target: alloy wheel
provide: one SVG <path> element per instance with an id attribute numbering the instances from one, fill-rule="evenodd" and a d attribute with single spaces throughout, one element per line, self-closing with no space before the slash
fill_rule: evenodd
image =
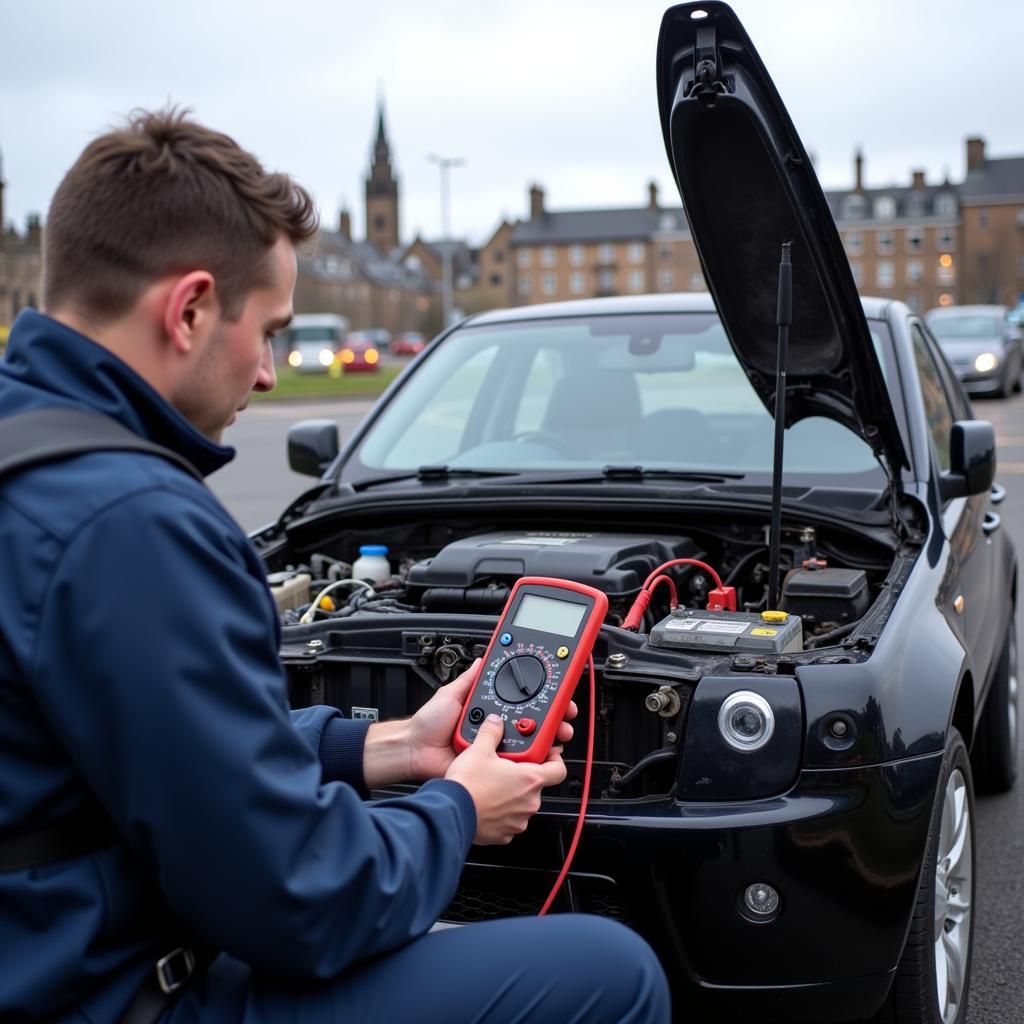
<path id="1" fill-rule="evenodd" d="M 960 769 L 956 767 L 948 779 L 943 800 L 939 840 L 936 854 L 934 916 L 934 950 L 937 1003 L 943 1024 L 953 1024 L 963 1000 L 970 951 L 971 911 L 973 892 L 973 845 L 969 796 L 965 779 Z"/>

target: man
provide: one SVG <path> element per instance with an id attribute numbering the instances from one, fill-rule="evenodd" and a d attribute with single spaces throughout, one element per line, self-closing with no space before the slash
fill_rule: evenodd
<path id="1" fill-rule="evenodd" d="M 471 675 L 445 686 L 409 721 L 366 726 L 323 706 L 290 714 L 277 652 L 278 624 L 258 557 L 237 525 L 199 480 L 161 454 L 99 449 L 0 479 L 0 858 L 44 835 L 71 841 L 61 855 L 26 864 L 14 857 L 0 873 L 0 1020 L 13 1021 L 183 1021 L 664 1020 L 668 1013 L 664 978 L 650 950 L 632 932 L 604 920 L 574 916 L 500 921 L 426 934 L 453 894 L 470 843 L 507 843 L 538 809 L 541 789 L 566 777 L 558 747 L 543 766 L 516 765 L 495 755 L 500 729 L 485 723 L 474 746 L 455 758 L 449 742 Z M 18 317 L 0 373 L 0 419 L 35 409 L 81 409 L 101 413 L 209 473 L 233 457 L 220 438 L 252 393 L 275 385 L 270 340 L 291 318 L 297 246 L 317 227 L 311 198 L 283 174 L 269 174 L 233 141 L 173 112 L 141 115 L 89 145 L 57 189 L 47 222 L 43 313 Z M 370 803 L 367 789 L 402 780 L 425 782 L 414 796 Z M 210 948 L 194 971 L 185 948 Z"/>

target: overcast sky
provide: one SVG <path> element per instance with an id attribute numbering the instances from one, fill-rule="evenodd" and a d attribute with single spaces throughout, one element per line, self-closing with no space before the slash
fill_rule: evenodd
<path id="1" fill-rule="evenodd" d="M 430 152 L 465 158 L 466 166 L 452 172 L 452 233 L 482 243 L 503 216 L 524 217 L 529 183 L 542 183 L 550 209 L 642 205 L 649 179 L 675 200 L 657 118 L 653 63 L 661 15 L 669 4 L 649 0 L 378 0 L 374 4 L 340 0 L 174 0 L 160 4 L 135 0 L 3 0 L 0 11 L 0 138 L 7 219 L 22 223 L 29 212 L 44 212 L 60 177 L 88 140 L 133 107 L 158 107 L 169 101 L 191 107 L 200 119 L 232 135 L 271 168 L 287 171 L 312 190 L 330 227 L 347 199 L 357 235 L 363 232 L 363 193 L 380 87 L 401 191 L 402 240 L 440 234 L 439 170 L 426 160 Z M 848 186 L 854 147 L 864 146 L 867 184 L 907 183 L 911 167 L 925 167 L 929 182 L 964 174 L 964 136 L 983 135 L 990 155 L 1024 155 L 1024 4 L 1017 0 L 970 3 L 949 0 L 735 0 L 736 9 L 773 77 L 827 188 Z"/>

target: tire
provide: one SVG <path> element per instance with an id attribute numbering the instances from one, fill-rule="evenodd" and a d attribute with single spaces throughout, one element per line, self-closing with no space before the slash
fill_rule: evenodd
<path id="1" fill-rule="evenodd" d="M 905 947 L 886 1003 L 877 1017 L 878 1024 L 966 1024 L 973 945 L 973 919 L 975 846 L 974 835 L 974 800 L 970 760 L 960 732 L 951 726 L 943 759 L 918 896 Z"/>
<path id="2" fill-rule="evenodd" d="M 971 754 L 977 792 L 1002 793 L 1014 787 L 1017 771 L 1017 747 L 1019 727 L 1019 693 L 1016 624 L 1012 615 L 999 661 L 985 704 Z"/>

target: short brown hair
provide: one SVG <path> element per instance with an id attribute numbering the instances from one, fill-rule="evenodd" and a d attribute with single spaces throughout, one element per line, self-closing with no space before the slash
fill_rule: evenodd
<path id="1" fill-rule="evenodd" d="M 296 244 L 311 238 L 317 229 L 317 217 L 312 197 L 285 174 L 266 172 L 257 159 L 228 136 L 199 125 L 184 111 L 173 108 L 158 112 L 135 111 L 123 127 L 100 136 L 87 146 L 60 184 L 51 203 L 44 243 L 44 302 L 47 309 L 70 305 L 82 314 L 107 322 L 128 312 L 148 285 L 169 274 L 203 268 L 213 274 L 222 316 L 236 320 L 250 291 L 266 283 L 270 249 L 282 234 Z"/>

